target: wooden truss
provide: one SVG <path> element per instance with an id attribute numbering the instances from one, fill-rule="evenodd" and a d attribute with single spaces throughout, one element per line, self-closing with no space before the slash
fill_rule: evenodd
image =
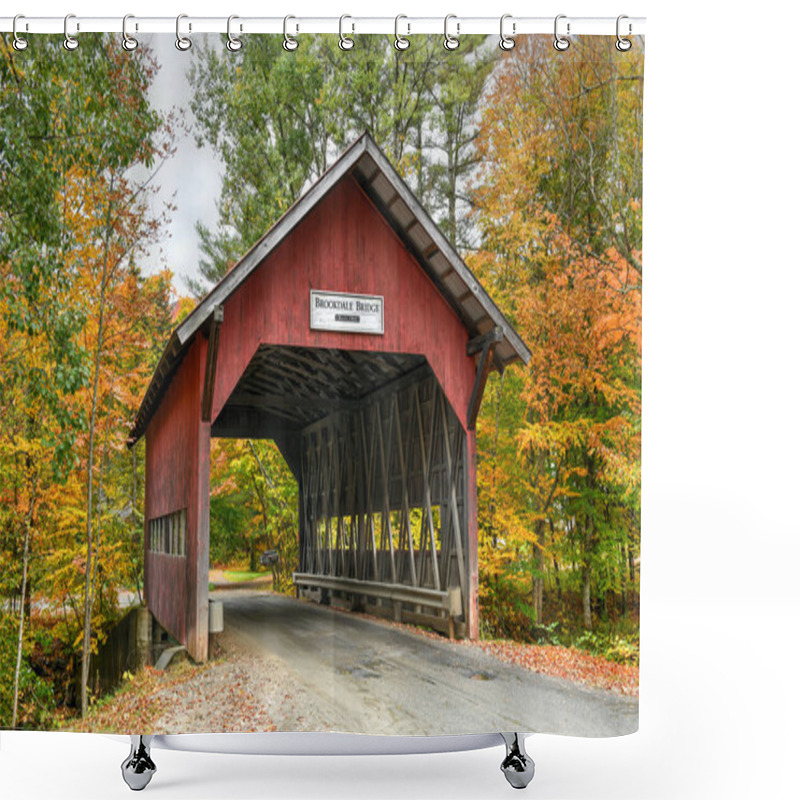
<path id="1" fill-rule="evenodd" d="M 304 428 L 301 435 L 300 569 L 294 578 L 299 587 L 317 588 L 323 596 L 348 598 L 357 605 L 366 601 L 378 609 L 389 606 L 396 619 L 429 616 L 431 624 L 443 623 L 451 634 L 464 623 L 464 599 L 468 597 L 466 433 L 427 365 L 365 398 L 354 408 L 339 409 Z"/>

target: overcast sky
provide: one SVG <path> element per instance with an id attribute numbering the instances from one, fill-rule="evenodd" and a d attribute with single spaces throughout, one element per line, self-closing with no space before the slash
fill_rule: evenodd
<path id="1" fill-rule="evenodd" d="M 150 44 L 161 67 L 154 80 L 151 89 L 151 103 L 165 114 L 176 107 L 185 113 L 185 129 L 181 133 L 174 156 L 162 166 L 155 182 L 161 187 L 157 197 L 155 211 L 163 210 L 163 204 L 172 200 L 176 207 L 160 248 L 154 248 L 143 265 L 147 272 L 154 272 L 166 266 L 173 272 L 175 289 L 180 294 L 188 294 L 185 276 L 199 277 L 199 238 L 194 227 L 199 220 L 213 231 L 218 221 L 216 204 L 221 188 L 222 165 L 209 148 L 197 148 L 192 130 L 196 123 L 190 109 L 192 90 L 187 77 L 190 65 L 198 56 L 198 42 L 203 39 L 214 43 L 222 53 L 226 52 L 221 39 L 217 34 L 198 34 L 193 36 L 194 46 L 187 51 L 177 51 L 174 34 L 140 35 L 141 42 Z M 428 158 L 445 159 L 442 153 L 430 152 Z M 432 215 L 436 220 L 436 209 L 431 209 Z"/>
<path id="2" fill-rule="evenodd" d="M 161 188 L 156 200 L 159 208 L 172 198 L 177 207 L 165 231 L 170 235 L 163 240 L 160 250 L 154 248 L 144 266 L 149 273 L 167 266 L 174 274 L 175 289 L 181 294 L 188 293 L 183 276 L 199 276 L 198 265 L 200 255 L 195 223 L 199 220 L 212 229 L 217 221 L 216 201 L 220 191 L 222 166 L 209 148 L 197 149 L 191 129 L 193 119 L 189 106 L 192 91 L 186 76 L 189 65 L 197 55 L 196 46 L 185 52 L 177 51 L 174 34 L 141 36 L 142 42 L 149 42 L 161 67 L 152 85 L 151 100 L 158 109 L 167 111 L 176 106 L 186 110 L 187 131 L 179 138 L 174 156 L 165 163 L 158 174 L 157 181 Z"/>

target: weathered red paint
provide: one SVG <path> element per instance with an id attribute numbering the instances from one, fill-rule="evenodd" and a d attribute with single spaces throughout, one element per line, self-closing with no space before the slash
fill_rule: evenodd
<path id="1" fill-rule="evenodd" d="M 185 357 L 147 428 L 145 499 L 145 601 L 161 624 L 180 641 L 185 643 L 192 657 L 202 662 L 207 656 L 208 572 L 208 525 L 210 424 L 201 422 L 201 404 L 206 341 L 199 336 Z M 187 508 L 186 557 L 149 553 L 149 534 L 147 521 L 183 508 Z"/>
<path id="2" fill-rule="evenodd" d="M 410 253 L 350 176 L 339 182 L 291 233 L 226 301 L 220 335 L 212 421 L 218 415 L 260 344 L 424 354 L 461 422 L 466 429 L 466 412 L 475 376 L 475 359 L 466 356 L 467 330 Z M 384 296 L 384 335 L 371 335 L 310 330 L 310 289 L 378 295 Z"/>
<path id="3" fill-rule="evenodd" d="M 225 302 L 219 342 L 211 419 L 215 420 L 260 345 L 284 345 L 425 355 L 464 429 L 469 400 L 475 378 L 475 359 L 466 355 L 467 329 L 353 178 L 348 176 L 338 183 Z M 210 423 L 200 422 L 207 341 L 199 334 L 178 368 L 146 431 L 146 516 L 148 520 L 187 507 L 187 557 L 145 554 L 145 591 L 148 604 L 158 620 L 183 643 L 196 661 L 207 658 L 209 482 Z M 384 296 L 384 332 L 383 336 L 310 330 L 310 289 Z M 477 505 L 475 463 L 475 431 L 468 431 L 469 574 L 469 635 L 477 638 Z"/>

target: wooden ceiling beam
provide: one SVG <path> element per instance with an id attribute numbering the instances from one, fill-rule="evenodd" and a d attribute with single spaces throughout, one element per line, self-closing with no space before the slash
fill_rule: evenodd
<path id="1" fill-rule="evenodd" d="M 264 409 L 276 409 L 290 411 L 307 409 L 312 410 L 355 409 L 359 407 L 359 402 L 347 398 L 337 397 L 323 397 L 300 394 L 275 394 L 259 393 L 255 394 L 247 392 L 234 391 L 229 401 L 234 406 L 247 406 Z"/>

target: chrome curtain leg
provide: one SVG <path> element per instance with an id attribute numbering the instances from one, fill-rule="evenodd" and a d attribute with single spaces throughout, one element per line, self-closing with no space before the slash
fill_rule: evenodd
<path id="1" fill-rule="evenodd" d="M 123 779 L 132 790 L 139 791 L 147 786 L 156 770 L 156 766 L 150 757 L 150 745 L 153 735 L 131 735 L 131 751 L 121 766 Z"/>
<path id="2" fill-rule="evenodd" d="M 526 753 L 524 745 L 524 735 L 519 733 L 502 733 L 506 748 L 506 757 L 501 764 L 501 770 L 511 786 L 517 789 L 524 789 L 534 777 L 535 767 L 534 763 L 530 756 Z"/>

